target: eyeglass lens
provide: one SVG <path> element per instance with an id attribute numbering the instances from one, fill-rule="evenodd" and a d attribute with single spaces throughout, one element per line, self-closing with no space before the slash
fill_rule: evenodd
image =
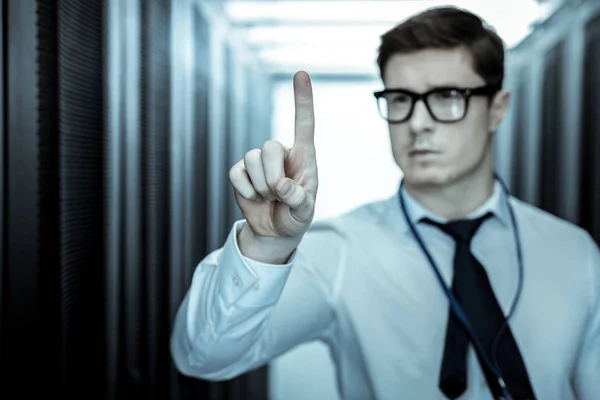
<path id="1" fill-rule="evenodd" d="M 453 121 L 461 119 L 464 115 L 466 107 L 466 99 L 463 94 L 455 90 L 443 90 L 445 91 L 432 92 L 424 99 L 429 106 L 430 111 L 435 119 L 443 121 Z M 378 106 L 382 117 L 391 122 L 402 121 L 408 117 L 414 107 L 413 100 L 408 94 L 398 93 L 388 93 L 378 98 Z"/>

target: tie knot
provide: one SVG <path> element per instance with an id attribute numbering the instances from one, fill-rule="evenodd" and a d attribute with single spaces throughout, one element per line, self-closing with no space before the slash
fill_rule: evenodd
<path id="1" fill-rule="evenodd" d="M 447 223 L 441 223 L 425 218 L 421 221 L 437 227 L 453 237 L 457 244 L 469 244 L 480 226 L 486 219 L 492 216 L 491 212 L 475 219 L 454 220 Z"/>

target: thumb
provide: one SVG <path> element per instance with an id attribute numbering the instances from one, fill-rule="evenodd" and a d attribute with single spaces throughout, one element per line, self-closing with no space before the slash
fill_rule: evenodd
<path id="1" fill-rule="evenodd" d="M 285 204 L 289 207 L 293 217 L 300 222 L 307 222 L 312 218 L 314 206 L 314 200 L 306 191 L 303 187 L 294 181 L 288 178 L 284 178 L 279 181 L 275 187 L 276 195 L 279 201 Z"/>

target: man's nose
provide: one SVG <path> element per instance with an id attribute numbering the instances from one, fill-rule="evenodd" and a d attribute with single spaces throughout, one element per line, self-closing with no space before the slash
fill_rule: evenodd
<path id="1" fill-rule="evenodd" d="M 409 121 L 410 129 L 414 134 L 418 134 L 432 130 L 435 122 L 429 112 L 424 102 L 425 101 L 420 100 L 415 103 L 413 113 Z"/>

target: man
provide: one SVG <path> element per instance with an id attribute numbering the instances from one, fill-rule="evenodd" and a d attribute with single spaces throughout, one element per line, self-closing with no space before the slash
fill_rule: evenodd
<path id="1" fill-rule="evenodd" d="M 600 251 L 585 231 L 508 195 L 493 173 L 492 138 L 508 107 L 509 95 L 502 90 L 504 55 L 503 42 L 476 16 L 455 8 L 435 8 L 412 17 L 383 35 L 378 61 L 385 90 L 375 94 L 381 114 L 388 122 L 393 155 L 404 176 L 397 197 L 366 205 L 332 220 L 312 223 L 319 179 L 315 157 L 312 91 L 309 77 L 303 71 L 294 76 L 296 116 L 295 143 L 291 149 L 272 141 L 248 153 L 231 169 L 229 177 L 245 219 L 236 223 L 223 247 L 207 256 L 196 269 L 191 286 L 177 314 L 172 337 L 172 353 L 178 369 L 184 374 L 210 380 L 227 380 L 266 363 L 304 341 L 321 340 L 329 345 L 337 367 L 339 390 L 343 399 L 473 399 L 500 398 L 557 400 L 600 399 Z"/>

